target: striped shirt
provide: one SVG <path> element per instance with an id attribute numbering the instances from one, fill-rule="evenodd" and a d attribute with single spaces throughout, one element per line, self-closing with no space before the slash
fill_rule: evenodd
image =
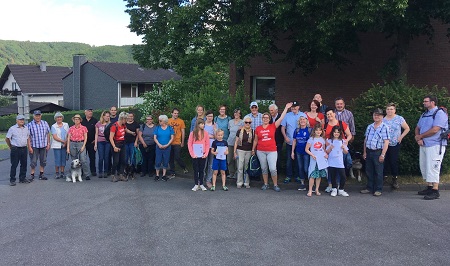
<path id="1" fill-rule="evenodd" d="M 17 124 L 10 127 L 5 137 L 9 139 L 12 146 L 21 147 L 26 147 L 27 145 L 27 141 L 29 136 L 29 132 L 27 126 L 19 127 Z"/>
<path id="2" fill-rule="evenodd" d="M 254 131 L 258 126 L 262 125 L 262 114 L 258 112 L 259 113 L 255 116 L 251 113 L 245 116 L 246 117 L 250 117 L 252 121 L 251 126 L 251 127 Z"/>
<path id="3" fill-rule="evenodd" d="M 47 122 L 43 120 L 42 120 L 38 123 L 34 120 L 30 122 L 27 125 L 29 132 L 31 142 L 31 146 L 34 148 L 45 148 L 48 144 L 48 137 L 50 132 L 50 128 Z"/>
<path id="4" fill-rule="evenodd" d="M 384 140 L 389 140 L 389 131 L 388 126 L 384 123 L 382 122 L 375 130 L 374 123 L 373 123 L 368 126 L 365 133 L 366 141 L 366 148 L 373 150 L 378 150 L 383 148 L 384 144 Z"/>
<path id="5" fill-rule="evenodd" d="M 356 134 L 355 128 L 354 117 L 351 111 L 345 109 L 341 112 L 335 110 L 336 118 L 337 120 L 344 121 L 349 127 L 352 136 L 355 136 Z"/>

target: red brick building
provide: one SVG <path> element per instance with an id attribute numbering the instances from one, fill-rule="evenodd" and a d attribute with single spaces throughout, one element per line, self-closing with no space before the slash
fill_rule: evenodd
<path id="1" fill-rule="evenodd" d="M 392 52 L 392 39 L 386 39 L 383 34 L 361 34 L 360 53 L 348 57 L 353 63 L 340 69 L 331 64 L 321 65 L 315 72 L 305 76 L 300 69 L 291 74 L 292 66 L 286 63 L 269 64 L 262 58 L 254 58 L 250 60 L 251 67 L 246 67 L 244 77 L 245 89 L 252 99 L 266 99 L 273 100 L 280 105 L 293 100 L 299 101 L 303 111 L 316 92 L 321 94 L 325 104 L 334 106 L 333 101 L 338 96 L 344 97 L 347 102 L 358 96 L 374 84 L 383 82 L 379 74 Z M 411 41 L 408 58 L 408 83 L 412 85 L 421 86 L 427 85 L 445 87 L 450 88 L 450 45 L 449 40 L 446 36 L 447 32 L 447 25 L 436 25 L 435 34 L 433 41 L 428 43 L 427 37 L 417 38 Z M 235 82 L 236 78 L 235 69 L 232 65 L 230 71 L 230 92 L 234 93 L 236 89 Z"/>

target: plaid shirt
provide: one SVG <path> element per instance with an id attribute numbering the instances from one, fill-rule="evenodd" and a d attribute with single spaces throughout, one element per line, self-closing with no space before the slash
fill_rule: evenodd
<path id="1" fill-rule="evenodd" d="M 345 109 L 341 112 L 337 112 L 339 111 L 335 110 L 336 118 L 337 120 L 344 121 L 349 127 L 352 136 L 355 136 L 356 134 L 355 128 L 354 117 L 351 111 Z"/>
<path id="2" fill-rule="evenodd" d="M 28 129 L 30 134 L 31 146 L 34 148 L 45 148 L 48 144 L 48 136 L 50 132 L 50 128 L 47 122 L 43 120 L 42 120 L 38 123 L 34 120 L 27 124 Z"/>
<path id="3" fill-rule="evenodd" d="M 258 112 L 257 116 L 256 117 L 251 113 L 245 116 L 246 117 L 250 117 L 252 121 L 251 127 L 254 131 L 258 126 L 262 125 L 262 114 Z"/>
<path id="4" fill-rule="evenodd" d="M 374 123 L 371 123 L 367 128 L 365 133 L 366 141 L 366 148 L 373 150 L 375 150 L 382 149 L 384 145 L 384 140 L 389 140 L 389 131 L 388 127 L 385 123 L 381 123 L 375 130 Z"/>

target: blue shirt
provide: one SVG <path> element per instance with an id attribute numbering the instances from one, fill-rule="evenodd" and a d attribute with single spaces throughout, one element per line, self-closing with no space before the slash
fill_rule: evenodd
<path id="1" fill-rule="evenodd" d="M 297 133 L 297 130 L 294 131 L 293 135 L 293 139 L 296 139 L 296 143 L 295 152 L 302 155 L 306 155 L 307 154 L 305 150 L 306 146 L 306 144 L 310 136 L 310 131 L 309 133 L 310 128 L 306 127 L 303 129 L 299 128 Z"/>
<path id="2" fill-rule="evenodd" d="M 389 146 L 396 146 L 398 143 L 398 139 L 401 135 L 402 124 L 406 121 L 405 120 L 402 116 L 396 115 L 391 119 L 389 120 L 385 118 L 383 118 L 383 122 L 389 127 L 389 133 L 390 141 Z"/>
<path id="3" fill-rule="evenodd" d="M 214 151 L 217 151 L 217 147 L 227 147 L 228 145 L 228 143 L 224 140 L 220 141 L 218 140 L 214 140 L 211 146 L 212 149 L 214 149 Z M 214 158 L 217 159 L 215 155 L 214 154 Z"/>
<path id="4" fill-rule="evenodd" d="M 169 143 L 171 136 L 175 134 L 175 133 L 172 127 L 171 126 L 167 126 L 167 127 L 165 130 L 163 129 L 159 126 L 157 126 L 154 132 L 154 134 L 161 145 L 165 145 Z"/>
<path id="5" fill-rule="evenodd" d="M 382 149 L 384 145 L 384 140 L 389 140 L 389 135 L 388 126 L 384 123 L 382 122 L 375 130 L 374 123 L 373 123 L 368 126 L 365 133 L 366 141 L 366 146 L 368 149 L 375 150 Z"/>
<path id="6" fill-rule="evenodd" d="M 302 112 L 298 112 L 297 114 L 292 113 L 294 112 L 291 112 L 287 113 L 281 123 L 281 126 L 284 126 L 286 129 L 286 136 L 290 137 L 291 135 L 292 137 L 295 130 L 298 126 L 298 119 L 299 119 L 301 115 L 306 115 Z M 292 144 L 293 139 L 291 137 L 289 143 L 289 145 L 293 145 Z"/>
<path id="7" fill-rule="evenodd" d="M 48 136 L 50 132 L 50 128 L 47 122 L 43 120 L 42 120 L 38 123 L 34 120 L 30 122 L 29 122 L 27 126 L 29 131 L 31 143 L 32 148 L 43 148 L 47 146 L 48 144 Z"/>
<path id="8" fill-rule="evenodd" d="M 29 136 L 29 132 L 27 126 L 19 127 L 17 124 L 12 126 L 8 129 L 8 131 L 5 137 L 9 139 L 12 146 L 21 147 L 26 147 L 27 145 L 27 141 Z"/>
<path id="9" fill-rule="evenodd" d="M 231 119 L 230 117 L 226 116 L 225 118 L 221 118 L 218 116 L 217 115 L 214 119 L 217 126 L 217 129 L 220 129 L 224 131 L 224 140 L 227 140 L 229 136 L 230 132 L 228 128 L 228 124 Z"/>
<path id="10" fill-rule="evenodd" d="M 432 108 L 434 109 L 429 110 L 422 115 L 419 120 L 417 125 L 419 128 L 419 133 L 422 134 L 431 129 L 432 127 L 437 126 L 444 130 L 448 129 L 448 117 L 445 112 L 440 110 L 436 114 L 435 118 L 433 120 L 433 115 L 439 107 Z M 427 138 L 423 138 L 424 146 L 428 147 L 432 146 L 441 145 L 441 141 L 440 134 L 443 132 L 440 130 L 435 134 Z M 442 145 L 447 145 L 447 139 L 442 140 Z"/>

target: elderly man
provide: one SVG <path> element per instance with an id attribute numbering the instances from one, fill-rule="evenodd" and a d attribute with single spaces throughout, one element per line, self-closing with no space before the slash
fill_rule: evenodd
<path id="1" fill-rule="evenodd" d="M 6 143 L 10 149 L 10 159 L 11 163 L 10 174 L 10 185 L 15 187 L 16 183 L 16 169 L 20 161 L 19 183 L 31 183 L 27 178 L 26 180 L 27 162 L 27 145 L 29 148 L 30 144 L 29 133 L 28 129 L 25 125 L 25 117 L 22 115 L 18 115 L 16 118 L 16 125 L 11 126 L 8 131 L 5 138 Z"/>
<path id="2" fill-rule="evenodd" d="M 93 117 L 93 109 L 90 109 L 90 108 L 85 110 L 85 116 L 82 121 L 81 124 L 87 128 L 88 132 L 87 138 L 86 151 L 89 157 L 89 159 L 90 171 L 92 176 L 96 176 L 96 165 L 95 163 L 96 159 L 94 145 L 95 147 L 95 138 L 96 128 L 95 126 L 98 121 L 97 119 Z M 86 180 L 90 180 L 89 175 L 88 177 L 87 175 Z"/>
<path id="3" fill-rule="evenodd" d="M 427 111 L 421 116 L 415 129 L 415 139 L 420 148 L 419 158 L 420 168 L 423 179 L 427 182 L 427 189 L 418 192 L 419 195 L 424 195 L 424 200 L 432 200 L 440 198 L 439 189 L 439 176 L 443 158 L 447 144 L 447 134 L 442 134 L 446 137 L 441 137 L 442 132 L 448 129 L 448 115 L 442 109 L 437 107 L 438 101 L 437 97 L 433 96 L 426 96 L 423 101 L 423 104 Z"/>
<path id="4" fill-rule="evenodd" d="M 262 115 L 258 110 L 258 103 L 254 101 L 250 103 L 250 107 L 251 113 L 245 116 L 249 116 L 250 117 L 252 121 L 251 126 L 252 130 L 255 130 L 257 126 L 263 125 L 262 124 Z"/>
<path id="5" fill-rule="evenodd" d="M 277 169 L 281 169 L 281 156 L 284 140 L 284 139 L 283 135 L 281 131 L 281 127 L 278 127 L 275 133 L 275 138 L 277 149 L 278 158 L 277 159 Z M 271 118 L 269 124 L 271 124 L 275 123 L 279 119 L 281 115 L 278 112 L 278 108 L 276 104 L 273 104 L 269 105 L 269 111 Z"/>
<path id="6" fill-rule="evenodd" d="M 371 193 L 375 196 L 381 196 L 383 185 L 383 169 L 385 156 L 389 145 L 389 128 L 383 121 L 383 110 L 377 107 L 373 112 L 373 123 L 368 126 L 366 130 L 363 151 L 363 157 L 366 161 L 367 187 L 360 192 L 364 194 Z"/>
<path id="7" fill-rule="evenodd" d="M 297 159 L 293 160 L 291 157 L 292 149 L 293 135 L 295 130 L 298 126 L 298 121 L 300 117 L 305 115 L 304 113 L 299 111 L 300 107 L 298 102 L 294 101 L 291 108 L 291 112 L 287 113 L 285 117 L 281 123 L 281 132 L 283 136 L 284 140 L 286 144 L 286 177 L 283 183 L 288 183 L 291 181 L 291 177 L 295 176 L 297 182 L 301 182 L 300 175 L 299 177 L 298 170 Z"/>
<path id="8" fill-rule="evenodd" d="M 50 128 L 47 122 L 41 119 L 41 110 L 35 110 L 33 114 L 33 121 L 29 122 L 27 127 L 29 131 L 30 139 L 30 144 L 28 148 L 31 160 L 30 167 L 31 167 L 30 176 L 32 182 L 35 176 L 35 168 L 37 165 L 37 161 L 39 158 L 40 165 L 39 180 L 48 180 L 44 175 L 44 169 L 46 165 L 47 157 L 47 153 L 50 148 Z"/>

